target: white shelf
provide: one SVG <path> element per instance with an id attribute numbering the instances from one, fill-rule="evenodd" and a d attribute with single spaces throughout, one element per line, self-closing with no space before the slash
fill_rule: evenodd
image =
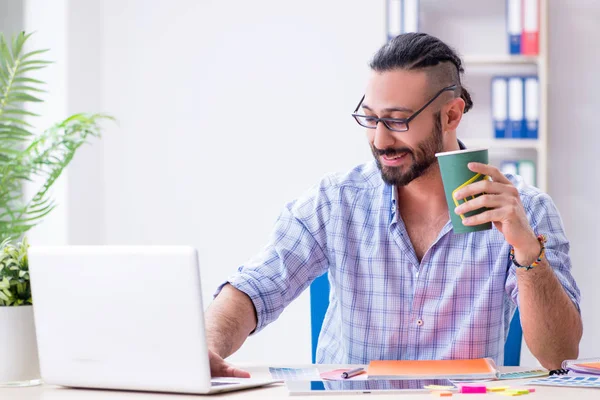
<path id="1" fill-rule="evenodd" d="M 466 138 L 462 139 L 468 147 L 483 147 L 491 149 L 495 148 L 502 149 L 530 149 L 539 150 L 541 147 L 541 142 L 537 139 L 505 139 Z"/>
<path id="2" fill-rule="evenodd" d="M 466 55 L 464 58 L 465 63 L 470 66 L 507 65 L 537 65 L 540 60 L 539 56 L 515 55 Z"/>

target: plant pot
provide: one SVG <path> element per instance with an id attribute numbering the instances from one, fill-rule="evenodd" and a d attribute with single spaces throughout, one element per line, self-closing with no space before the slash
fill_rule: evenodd
<path id="1" fill-rule="evenodd" d="M 2 345 L 2 352 L 0 362 L 0 385 L 5 386 L 29 386 L 41 383 L 39 366 L 38 353 L 32 306 L 0 306 L 0 342 Z"/>

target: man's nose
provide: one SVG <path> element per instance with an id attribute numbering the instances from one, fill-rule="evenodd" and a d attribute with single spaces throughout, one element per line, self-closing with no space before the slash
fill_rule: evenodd
<path id="1" fill-rule="evenodd" d="M 394 132 L 388 129 L 386 125 L 383 122 L 379 121 L 375 129 L 374 136 L 373 145 L 378 149 L 386 149 L 393 146 L 395 144 L 396 140 L 394 136 Z"/>

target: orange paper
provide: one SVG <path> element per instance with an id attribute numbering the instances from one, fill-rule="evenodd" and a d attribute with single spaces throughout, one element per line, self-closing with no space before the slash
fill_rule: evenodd
<path id="1" fill-rule="evenodd" d="M 493 374 L 494 370 L 486 359 L 472 359 L 468 360 L 403 360 L 373 361 L 369 364 L 368 371 L 368 376 L 419 376 L 456 375 L 471 375 L 475 376 L 483 374 Z"/>
<path id="2" fill-rule="evenodd" d="M 591 363 L 583 363 L 577 364 L 577 366 L 582 367 L 595 369 L 599 369 L 600 371 L 600 362 L 593 362 Z"/>

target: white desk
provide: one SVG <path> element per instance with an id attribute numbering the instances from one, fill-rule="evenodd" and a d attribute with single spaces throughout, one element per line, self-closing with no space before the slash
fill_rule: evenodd
<path id="1" fill-rule="evenodd" d="M 199 395 L 163 394 L 153 393 L 95 390 L 71 389 L 44 385 L 30 388 L 0 388 L 0 400 L 111 400 L 115 399 L 132 400 L 184 400 L 197 399 Z M 355 393 L 343 396 L 332 395 L 314 396 L 289 396 L 287 389 L 284 384 L 277 384 L 269 387 L 211 395 L 211 397 L 223 397 L 235 399 L 308 399 L 314 400 L 321 398 L 327 400 L 352 399 L 356 397 Z M 536 392 L 531 394 L 517 397 L 526 400 L 542 399 L 547 400 L 596 400 L 600 398 L 600 389 L 570 388 L 535 386 Z M 451 399 L 486 400 L 513 398 L 492 393 L 487 394 L 454 394 Z M 424 400 L 437 398 L 428 393 L 399 395 L 393 394 L 371 395 L 372 396 L 393 396 L 409 400 L 414 399 Z M 267 366 L 242 366 L 255 377 L 270 377 Z M 498 382 L 486 382 L 486 386 L 504 386 L 519 387 L 524 381 L 511 380 Z M 325 371 L 337 368 L 340 366 L 323 365 L 318 368 Z M 307 367 L 307 365 L 300 365 L 296 367 Z M 514 370 L 514 368 L 506 368 L 505 370 Z"/>

